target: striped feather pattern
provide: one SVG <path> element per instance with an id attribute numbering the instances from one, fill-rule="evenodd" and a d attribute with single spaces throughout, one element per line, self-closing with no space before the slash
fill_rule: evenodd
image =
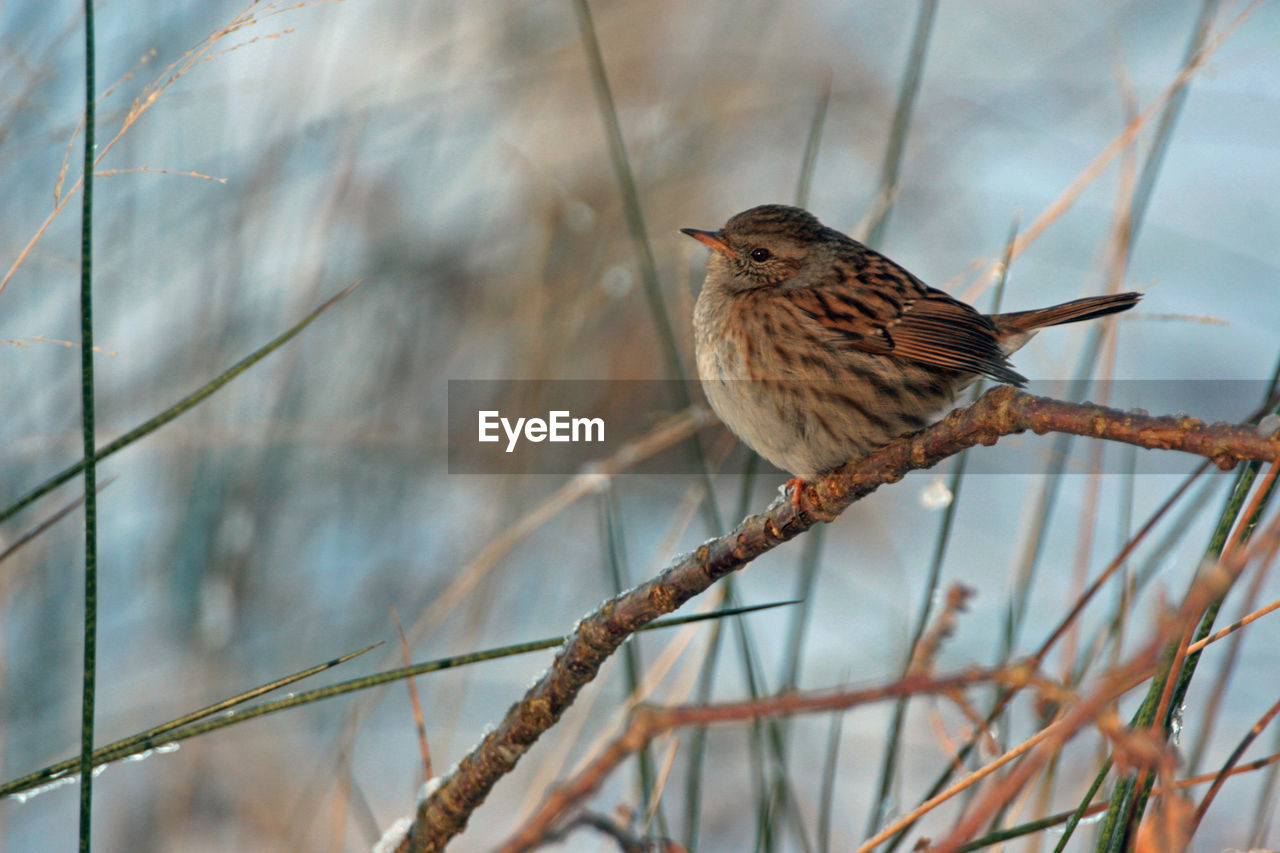
<path id="1" fill-rule="evenodd" d="M 695 309 L 694 325 L 698 370 L 709 401 L 724 423 L 767 460 L 801 478 L 810 478 L 930 423 L 953 404 L 957 394 L 981 374 L 1001 383 L 1025 384 L 1007 358 L 1040 327 L 1100 317 L 1133 307 L 1141 294 L 1127 293 L 1082 299 L 1043 309 L 989 316 L 925 284 L 885 256 L 822 224 L 806 210 L 767 204 L 736 215 L 719 232 L 685 231 L 712 248 L 706 278 Z"/>

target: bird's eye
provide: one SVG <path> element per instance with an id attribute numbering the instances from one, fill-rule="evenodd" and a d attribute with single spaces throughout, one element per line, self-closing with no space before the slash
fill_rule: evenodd
<path id="1" fill-rule="evenodd" d="M 768 249 L 761 247 L 753 249 L 750 253 L 751 259 L 756 262 L 765 262 L 773 255 Z"/>

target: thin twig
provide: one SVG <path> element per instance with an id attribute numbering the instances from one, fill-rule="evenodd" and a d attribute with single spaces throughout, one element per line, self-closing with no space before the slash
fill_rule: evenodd
<path id="1" fill-rule="evenodd" d="M 620 763 L 660 734 L 677 728 L 728 723 L 843 710 L 873 702 L 904 695 L 946 694 L 964 687 L 993 682 L 1023 681 L 1027 674 L 1018 668 L 997 668 L 988 670 L 976 669 L 944 677 L 911 676 L 881 687 L 818 691 L 807 693 L 786 692 L 780 695 L 744 701 L 666 708 L 643 706 L 636 709 L 625 731 L 569 782 L 553 790 L 536 813 L 515 836 L 499 849 L 499 853 L 522 853 L 543 841 L 557 817 L 598 788 Z"/>

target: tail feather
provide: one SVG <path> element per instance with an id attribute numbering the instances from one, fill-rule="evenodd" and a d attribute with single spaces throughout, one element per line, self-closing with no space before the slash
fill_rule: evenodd
<path id="1" fill-rule="evenodd" d="M 990 318 L 1002 336 L 1007 336 L 1023 334 L 1045 327 L 1092 319 L 1128 310 L 1138 303 L 1143 294 L 1136 292 L 1129 292 L 1078 299 L 1046 308 L 994 315 Z"/>

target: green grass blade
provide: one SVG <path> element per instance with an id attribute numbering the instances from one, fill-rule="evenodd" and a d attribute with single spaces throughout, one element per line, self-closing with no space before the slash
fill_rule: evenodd
<path id="1" fill-rule="evenodd" d="M 794 201 L 795 205 L 802 208 L 807 207 L 823 129 L 829 109 L 831 92 L 831 78 L 828 74 L 824 82 L 814 114 L 811 120 L 801 164 Z"/>
<path id="2" fill-rule="evenodd" d="M 839 749 L 845 715 L 840 713 L 831 714 L 831 727 L 829 732 L 825 756 L 819 800 L 817 824 L 817 853 L 829 853 L 831 846 L 831 825 L 834 812 L 834 792 L 838 766 Z"/>
<path id="3" fill-rule="evenodd" d="M 672 387 L 673 404 L 680 410 L 691 406 L 692 398 L 683 381 L 686 377 L 672 324 L 665 305 L 655 258 L 639 200 L 639 194 L 627 152 L 616 106 L 591 12 L 587 0 L 572 0 L 587 60 L 589 73 L 608 144 L 610 159 L 619 187 L 624 217 L 634 246 L 641 280 Z M 695 468 L 700 474 L 707 495 L 702 507 L 709 532 L 713 535 L 721 533 L 721 521 L 700 437 L 696 433 L 689 438 L 687 445 Z"/>
<path id="4" fill-rule="evenodd" d="M 92 299 L 92 256 L 93 166 L 96 153 L 95 136 L 95 45 L 93 0 L 85 0 L 85 95 L 80 286 L 81 328 L 81 380 L 85 538 L 84 549 L 83 647 L 79 817 L 79 851 L 86 853 L 91 849 L 93 757 L 96 685 L 97 607 L 97 498 L 95 452 L 95 398 Z"/>
<path id="5" fill-rule="evenodd" d="M 900 677 L 906 677 L 909 666 L 928 627 L 941 582 L 940 577 L 958 507 L 968 455 L 967 451 L 958 455 L 948 486 L 952 498 L 944 511 L 937 537 L 929 573 L 922 591 L 912 635 L 899 673 Z M 904 697 L 895 702 L 882 759 L 877 793 L 868 821 L 867 836 L 874 835 L 880 828 L 887 814 L 896 773 L 898 753 L 908 700 Z M 1018 222 L 1015 218 L 1006 246 L 1003 267 L 994 292 L 992 313 L 997 313 L 1000 309 L 1012 259 L 1011 253 L 1018 230 Z M 976 401 L 983 391 L 983 384 L 980 380 L 973 386 L 970 401 Z"/>
<path id="6" fill-rule="evenodd" d="M 129 755 L 134 747 L 138 753 L 165 741 L 165 735 L 184 726 L 228 710 L 238 705 L 341 664 L 382 645 L 376 644 L 267 683 L 248 691 L 220 701 L 101 747 L 93 755 L 93 765 L 103 764 L 107 755 Z M 21 793 L 78 768 L 78 759 L 69 759 L 0 785 L 0 797 Z"/>
<path id="7" fill-rule="evenodd" d="M 1116 785 L 1102 827 L 1097 847 L 1099 851 L 1122 851 L 1130 844 L 1154 778 L 1148 773 L 1143 789 L 1137 791 L 1136 776 L 1128 776 Z M 1154 724 L 1159 699 L 1169 678 L 1179 678 L 1166 720 L 1160 721 L 1167 735 L 1172 715 L 1178 707 L 1194 666 L 1193 656 L 1197 661 L 1200 655 L 1188 656 L 1180 673 L 1169 672 L 1175 653 L 1174 643 L 1164 653 L 1143 703 L 1133 717 L 1130 725 L 1135 728 L 1146 728 Z M 1220 556 L 1232 528 L 1238 519 L 1260 466 L 1251 462 L 1242 470 L 1222 512 L 1205 553 L 1205 559 L 1211 561 Z M 1194 639 L 1201 639 L 1210 632 L 1220 599 L 1206 611 Z"/>
<path id="8" fill-rule="evenodd" d="M 908 60 L 899 90 L 897 103 L 890 130 L 889 140 L 881 170 L 879 198 L 887 199 L 882 213 L 869 231 L 865 242 L 872 246 L 878 245 L 882 239 L 898 184 L 903 154 L 915 103 L 923 76 L 923 69 L 937 8 L 937 0 L 921 0 L 920 7 Z"/>
<path id="9" fill-rule="evenodd" d="M 558 636 L 424 662 L 342 682 L 236 712 L 232 711 L 211 721 L 209 717 L 270 691 L 346 661 L 375 647 L 366 648 L 232 697 L 98 749 L 93 753 L 93 767 L 162 745 L 177 742 L 199 734 L 293 707 L 386 684 L 432 672 L 557 647 L 567 638 Z M 644 631 L 673 627 L 713 619 L 721 619 L 796 603 L 790 600 L 654 621 L 638 630 Z M 72 758 L 0 785 L 0 798 L 22 793 L 77 767 L 79 759 Z"/>
<path id="10" fill-rule="evenodd" d="M 600 495 L 602 536 L 606 552 L 607 580 L 615 596 L 631 586 L 625 562 L 625 551 L 621 515 L 618 509 L 615 489 L 616 481 L 612 479 Z M 655 773 L 653 765 L 652 744 L 647 744 L 636 756 L 638 800 L 641 814 L 650 814 L 650 795 L 654 788 Z M 626 695 L 635 695 L 641 685 L 643 668 L 638 641 L 624 644 L 622 651 Z M 664 835 L 666 826 L 660 803 L 655 813 L 659 835 Z"/>
<path id="11" fill-rule="evenodd" d="M 242 373 L 289 341 L 329 308 L 353 291 L 361 283 L 357 281 L 327 300 L 296 324 L 210 381 L 168 408 L 98 449 L 92 458 L 94 463 L 98 463 L 172 421 L 202 402 Z M 49 492 L 72 479 L 86 467 L 82 459 L 46 480 L 0 511 L 0 522 L 5 521 Z"/>

